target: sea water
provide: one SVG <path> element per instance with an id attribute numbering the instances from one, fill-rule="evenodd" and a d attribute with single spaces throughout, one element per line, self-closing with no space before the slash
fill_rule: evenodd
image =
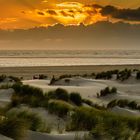
<path id="1" fill-rule="evenodd" d="M 0 51 L 0 66 L 3 67 L 13 67 L 32 66 L 67 66 L 86 65 L 123 65 L 140 64 L 140 50 L 93 50 L 4 50 L 6 51 L 2 50 L 4 51 Z"/>

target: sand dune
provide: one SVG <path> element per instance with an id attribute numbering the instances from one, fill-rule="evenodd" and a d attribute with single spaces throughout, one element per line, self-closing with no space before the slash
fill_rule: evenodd
<path id="1" fill-rule="evenodd" d="M 85 80 L 81 78 L 80 80 L 77 80 L 77 77 L 75 80 L 73 79 L 71 84 L 67 85 L 69 86 L 63 85 L 61 82 L 61 85 L 55 85 L 51 86 L 47 84 L 47 80 L 46 83 L 44 80 L 40 82 L 40 80 L 32 80 L 28 81 L 27 79 L 27 81 L 23 81 L 24 84 L 26 84 L 37 87 L 41 88 L 46 92 L 50 91 L 51 90 L 58 89 L 56 88 L 61 88 L 65 89 L 69 92 L 79 92 L 83 98 L 94 99 L 94 101 L 98 100 L 96 101 L 101 102 L 101 100 L 97 98 L 96 97 L 96 93 L 100 91 L 102 89 L 106 87 L 106 85 L 104 84 L 99 83 L 95 82 L 89 82 L 89 81 L 85 79 Z"/>
<path id="2" fill-rule="evenodd" d="M 97 103 L 102 104 L 106 104 L 110 101 L 114 99 L 125 99 L 134 100 L 140 103 L 140 82 L 136 82 L 132 81 L 132 80 L 130 81 L 134 83 L 132 84 L 125 82 L 120 82 L 113 80 L 102 80 L 88 79 L 77 77 L 79 78 L 72 78 L 68 79 L 71 81 L 68 83 L 66 83 L 64 79 L 57 82 L 56 85 L 50 86 L 49 84 L 48 86 L 49 80 L 27 80 L 22 82 L 25 84 L 29 84 L 29 85 L 41 88 L 46 92 L 53 90 L 57 88 L 63 88 L 69 91 L 70 92 L 79 92 L 83 98 L 86 98 L 91 100 Z M 110 95 L 105 97 L 99 98 L 97 98 L 97 93 L 98 93 L 107 86 L 111 87 L 115 87 L 118 89 L 118 93 L 114 95 Z"/>

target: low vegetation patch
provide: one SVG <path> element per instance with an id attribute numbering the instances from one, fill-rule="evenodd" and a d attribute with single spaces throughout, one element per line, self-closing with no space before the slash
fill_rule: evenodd
<path id="1" fill-rule="evenodd" d="M 119 71 L 119 73 L 117 75 L 117 80 L 119 80 L 123 81 L 128 79 L 131 75 L 131 70 L 125 69 L 126 70 Z"/>
<path id="2" fill-rule="evenodd" d="M 111 79 L 114 74 L 118 74 L 119 70 L 112 70 L 114 71 L 109 71 L 98 73 L 95 75 L 95 79 Z"/>
<path id="3" fill-rule="evenodd" d="M 108 103 L 107 108 L 112 108 L 116 106 L 123 107 L 121 108 L 127 107 L 131 109 L 140 110 L 140 105 L 138 104 L 134 101 L 130 101 L 126 99 L 122 99 L 118 100 L 114 99 L 116 100 L 112 100 L 112 101 Z"/>
<path id="4" fill-rule="evenodd" d="M 53 91 L 48 92 L 47 95 L 49 99 L 56 99 L 66 101 L 70 100 L 69 99 L 69 95 L 67 91 L 63 89 L 59 88 Z"/>
<path id="5" fill-rule="evenodd" d="M 101 97 L 113 94 L 116 94 L 117 92 L 117 88 L 113 87 L 112 88 L 106 87 L 106 88 L 100 91 L 100 95 L 98 92 L 97 95 L 98 98 Z"/>
<path id="6" fill-rule="evenodd" d="M 16 83 L 21 82 L 21 78 L 16 77 L 12 76 L 0 75 L 0 82 L 4 82 L 6 80 L 10 82 L 15 82 Z"/>
<path id="7" fill-rule="evenodd" d="M 45 127 L 44 123 L 45 124 L 43 120 L 38 114 L 33 112 L 26 109 L 27 110 L 20 109 L 22 110 L 15 109 L 10 110 L 8 113 L 7 111 L 6 117 L 15 119 L 17 118 L 23 121 L 24 121 L 24 122 L 28 128 L 29 129 L 33 131 L 45 131 L 44 128 L 45 130 L 44 125 Z"/>
<path id="8" fill-rule="evenodd" d="M 13 138 L 15 140 L 19 140 L 25 136 L 26 132 L 26 131 L 28 127 L 27 123 L 26 123 L 22 120 L 18 118 L 14 119 L 16 118 L 12 118 L 8 117 L 9 118 L 4 117 L 2 120 L 0 117 L 0 134 L 1 134 L 8 137 Z"/>
<path id="9" fill-rule="evenodd" d="M 74 93 L 74 92 L 70 94 L 70 99 L 75 105 L 80 106 L 82 105 L 82 98 L 79 93 Z"/>
<path id="10" fill-rule="evenodd" d="M 33 107 L 46 107 L 47 105 L 48 98 L 45 95 L 41 89 L 26 85 L 20 84 L 17 84 L 13 85 L 13 90 L 14 88 L 15 92 L 12 97 L 11 107 L 12 106 L 14 107 L 19 105 L 21 104 L 25 104 L 29 105 Z"/>
<path id="11" fill-rule="evenodd" d="M 59 117 L 63 117 L 67 116 L 68 112 L 72 110 L 73 106 L 72 108 L 72 105 L 64 101 L 58 100 L 50 100 L 48 104 L 48 111 L 51 113 L 58 115 Z"/>
<path id="12" fill-rule="evenodd" d="M 65 79 L 67 80 L 64 82 L 68 83 L 71 81 L 68 79 L 65 78 L 67 78 L 80 77 L 78 76 L 86 78 L 90 77 L 88 78 L 98 79 L 111 80 L 109 79 L 115 78 L 117 80 L 124 81 L 128 79 L 132 76 L 132 73 L 136 73 L 135 79 L 136 78 L 138 81 L 140 78 L 140 70 L 135 69 L 133 70 L 129 69 L 119 70 L 118 69 L 114 70 L 106 71 L 95 73 L 94 72 L 90 74 L 77 74 L 73 75 L 69 74 L 68 76 L 68 74 L 62 75 L 56 78 L 54 75 L 53 78 L 51 80 L 50 85 L 55 85 L 56 82 L 60 80 Z"/>
<path id="13" fill-rule="evenodd" d="M 136 79 L 139 80 L 140 80 L 140 71 L 138 71 L 136 75 Z"/>
<path id="14" fill-rule="evenodd" d="M 94 138 L 99 139 L 103 138 L 110 139 L 115 139 L 117 140 L 124 139 L 140 138 L 140 119 L 138 118 L 134 118 L 119 116 L 114 114 L 107 111 L 102 111 L 94 108 L 90 108 L 80 107 L 81 108 L 76 108 L 71 118 L 71 124 L 68 129 L 69 130 L 87 130 L 91 132 L 91 136 Z M 139 139 L 135 139 L 137 140 Z"/>

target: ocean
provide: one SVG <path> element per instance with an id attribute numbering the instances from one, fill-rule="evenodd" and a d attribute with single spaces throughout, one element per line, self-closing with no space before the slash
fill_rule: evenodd
<path id="1" fill-rule="evenodd" d="M 0 51 L 0 67 L 9 67 L 36 66 L 66 66 L 85 65 L 127 65 L 136 64 L 140 64 L 140 50 L 93 50 L 2 50 L 4 51 Z"/>

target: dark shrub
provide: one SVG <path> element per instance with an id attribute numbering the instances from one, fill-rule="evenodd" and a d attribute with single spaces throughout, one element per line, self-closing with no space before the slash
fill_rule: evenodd
<path id="1" fill-rule="evenodd" d="M 138 80 L 140 79 L 140 71 L 138 71 L 136 77 L 137 81 Z"/>
<path id="2" fill-rule="evenodd" d="M 21 81 L 21 79 L 17 77 L 11 76 L 9 76 L 10 79 L 17 83 L 20 83 Z"/>
<path id="3" fill-rule="evenodd" d="M 55 92 L 57 96 L 57 98 L 61 100 L 68 101 L 69 100 L 69 96 L 67 91 L 63 89 L 59 88 L 55 90 Z"/>
<path id="4" fill-rule="evenodd" d="M 0 82 L 3 82 L 5 80 L 6 76 L 7 75 L 1 75 L 0 78 Z"/>
<path id="5" fill-rule="evenodd" d="M 78 106 L 82 105 L 82 99 L 79 93 L 71 93 L 70 95 L 70 99 L 72 102 Z"/>
<path id="6" fill-rule="evenodd" d="M 64 74 L 66 75 L 61 75 L 59 78 L 59 79 L 70 78 L 74 76 L 75 75 L 70 75 Z"/>
<path id="7" fill-rule="evenodd" d="M 59 88 L 54 91 L 50 91 L 48 94 L 48 98 L 51 99 L 58 99 L 66 101 L 70 100 L 69 99 L 69 95 L 67 91 L 63 89 Z"/>
<path id="8" fill-rule="evenodd" d="M 96 74 L 95 79 L 111 79 L 113 75 L 114 74 L 118 74 L 119 71 L 117 70 L 112 70 L 114 71 L 109 71 L 98 73 Z"/>
<path id="9" fill-rule="evenodd" d="M 17 93 L 19 93 L 21 90 L 22 84 L 18 83 L 14 84 L 12 87 L 15 91 Z"/>
<path id="10" fill-rule="evenodd" d="M 70 83 L 70 79 L 65 79 L 65 83 L 69 84 Z"/>
<path id="11" fill-rule="evenodd" d="M 116 106 L 117 104 L 117 100 L 115 99 L 116 100 L 112 100 L 112 101 L 108 103 L 107 108 L 112 108 Z"/>
<path id="12" fill-rule="evenodd" d="M 100 96 L 105 96 L 110 93 L 110 91 L 109 87 L 106 87 L 106 88 L 100 91 Z"/>
<path id="13" fill-rule="evenodd" d="M 118 88 L 114 87 L 109 91 L 112 93 L 117 93 L 117 89 Z"/>
<path id="14" fill-rule="evenodd" d="M 100 96 L 97 92 L 97 97 L 99 98 L 101 96 L 105 96 L 111 94 L 117 93 L 117 90 L 114 86 L 111 90 L 109 87 L 106 87 L 106 88 L 100 91 Z"/>
<path id="15" fill-rule="evenodd" d="M 132 109 L 137 109 L 137 103 L 134 101 L 128 103 L 128 107 Z"/>
<path id="16" fill-rule="evenodd" d="M 123 81 L 128 79 L 131 75 L 131 70 L 126 69 L 121 71 L 117 74 L 117 79 Z"/>
<path id="17" fill-rule="evenodd" d="M 56 84 L 54 83 L 58 80 L 53 76 L 50 82 L 50 85 Z"/>
<path id="18" fill-rule="evenodd" d="M 117 105 L 120 107 L 124 107 L 128 106 L 129 101 L 125 99 L 123 100 L 119 100 L 117 101 Z"/>
<path id="19" fill-rule="evenodd" d="M 39 79 L 45 79 L 49 78 L 45 75 L 41 74 L 40 76 L 39 74 Z"/>
<path id="20" fill-rule="evenodd" d="M 90 106 L 93 106 L 93 102 L 87 99 L 82 99 L 82 102 Z"/>

